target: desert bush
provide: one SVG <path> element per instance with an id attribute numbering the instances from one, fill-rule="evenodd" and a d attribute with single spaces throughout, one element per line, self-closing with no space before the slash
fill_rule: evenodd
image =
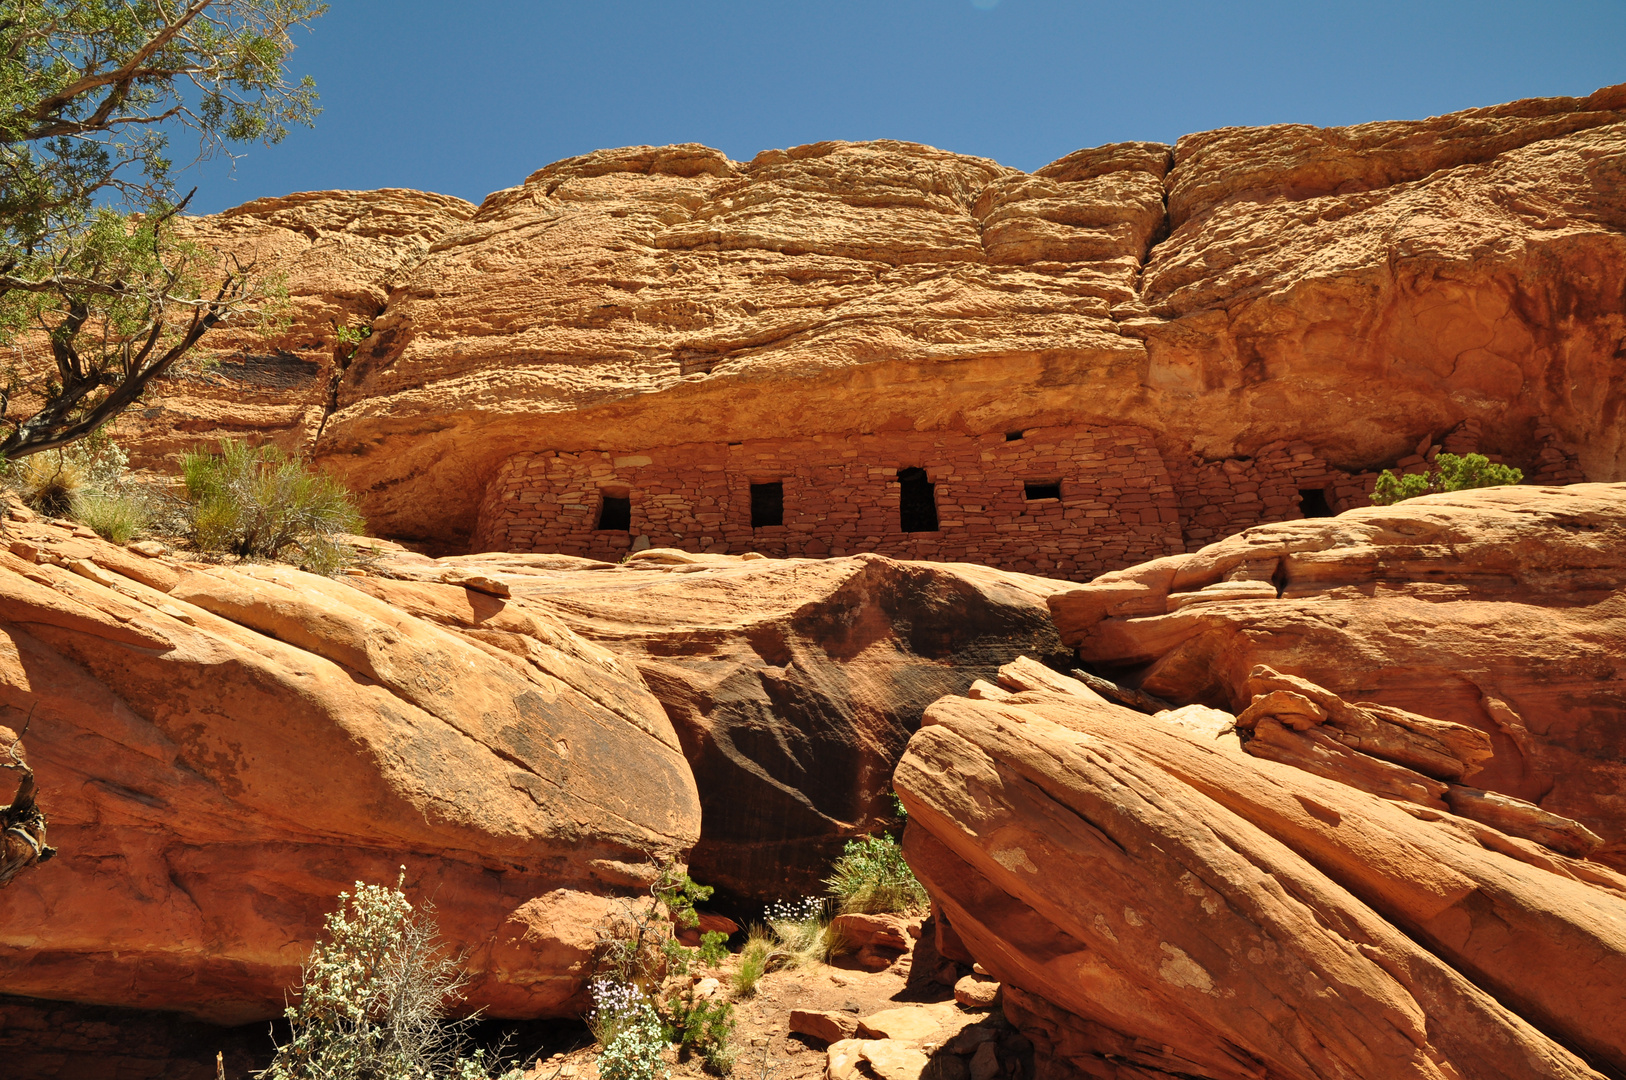
<path id="1" fill-rule="evenodd" d="M 734 1007 L 730 1002 L 696 999 L 693 986 L 669 997 L 665 1005 L 666 1034 L 669 1040 L 678 1045 L 680 1061 L 699 1054 L 707 1069 L 719 1075 L 727 1075 L 732 1071 L 735 1054 L 729 1042 L 737 1022 L 733 1018 Z"/>
<path id="2" fill-rule="evenodd" d="M 415 910 L 397 882 L 396 888 L 356 883 L 354 892 L 340 893 L 338 908 L 325 919 L 325 938 L 316 944 L 304 965 L 297 1003 L 284 1011 L 290 1025 L 290 1041 L 278 1045 L 274 1061 L 258 1076 L 267 1080 L 485 1080 L 494 1073 L 482 1049 L 469 1054 L 467 1030 L 475 1018 L 449 1019 L 444 1010 L 466 980 L 458 960 L 440 944 L 430 905 Z M 504 1080 L 519 1076 L 511 1070 Z"/>
<path id="3" fill-rule="evenodd" d="M 64 451 L 48 451 L 20 460 L 8 470 L 8 479 L 28 505 L 46 515 L 61 518 L 71 513 L 75 499 L 85 485 L 86 477 L 84 467 Z"/>
<path id="4" fill-rule="evenodd" d="M 1485 455 L 1471 454 L 1460 456 L 1440 452 L 1428 472 L 1401 475 L 1387 470 L 1379 476 L 1372 497 L 1374 505 L 1389 505 L 1428 494 L 1516 484 L 1523 480 L 1522 471 L 1513 467 L 1492 463 Z"/>
<path id="5" fill-rule="evenodd" d="M 929 902 L 928 896 L 903 857 L 901 846 L 895 837 L 885 833 L 849 840 L 826 883 L 844 913 L 913 913 L 924 909 Z"/>
<path id="6" fill-rule="evenodd" d="M 667 1039 L 658 1018 L 651 1006 L 639 1011 L 635 1018 L 625 1026 L 605 1044 L 598 1061 L 598 1070 L 601 1080 L 655 1080 L 668 1074 L 663 1065 L 663 1054 Z"/>
<path id="7" fill-rule="evenodd" d="M 102 429 L 64 449 L 43 452 L 23 459 L 5 470 L 5 478 L 32 508 L 51 516 L 73 518 L 114 543 L 126 543 L 147 531 L 158 512 L 152 491 L 129 476 L 127 455 Z"/>
<path id="8" fill-rule="evenodd" d="M 603 1080 L 651 1080 L 664 1073 L 663 1052 L 668 1045 L 678 1043 L 681 1058 L 699 1054 L 709 1070 L 724 1075 L 732 1069 L 733 1053 L 727 1042 L 734 1027 L 731 1004 L 696 1000 L 692 987 L 668 996 L 664 1002 L 657 998 L 661 983 L 666 977 L 687 974 L 694 959 L 714 967 L 727 955 L 725 935 L 714 931 L 702 935 L 700 949 L 685 948 L 674 936 L 675 929 L 696 927 L 700 919 L 694 905 L 709 898 L 714 890 L 695 881 L 673 864 L 657 860 L 658 872 L 646 899 L 626 902 L 597 932 L 595 976 L 589 988 L 592 1004 L 586 1019 L 600 1047 L 599 1072 Z"/>
<path id="9" fill-rule="evenodd" d="M 301 568 L 328 574 L 355 560 L 353 549 L 338 539 L 338 534 L 359 532 L 365 525 L 347 490 L 335 479 L 314 471 L 272 446 L 251 447 L 241 441 L 223 440 L 218 453 L 192 452 L 183 457 L 182 468 L 192 542 L 201 550 L 231 554 L 243 558 L 281 559 L 293 551 Z"/>
<path id="10" fill-rule="evenodd" d="M 768 969 L 769 962 L 778 941 L 766 927 L 754 926 L 750 929 L 746 943 L 740 954 L 740 962 L 730 979 L 733 990 L 739 997 L 749 997 L 755 994 L 759 981 Z"/>
<path id="11" fill-rule="evenodd" d="M 142 535 L 147 529 L 153 517 L 153 510 L 149 499 L 134 490 L 109 493 L 93 490 L 79 493 L 72 501 L 71 516 L 105 539 L 118 544 L 126 544 Z"/>
<path id="12" fill-rule="evenodd" d="M 805 897 L 798 900 L 776 902 L 767 906 L 764 917 L 779 945 L 770 959 L 770 966 L 794 968 L 829 959 L 833 952 L 825 901 L 817 897 Z"/>

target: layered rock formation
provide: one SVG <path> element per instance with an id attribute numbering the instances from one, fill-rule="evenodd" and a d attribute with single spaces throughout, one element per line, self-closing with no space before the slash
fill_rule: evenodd
<path id="1" fill-rule="evenodd" d="M 276 1016 L 335 895 L 358 879 L 394 883 L 402 869 L 413 897 L 433 899 L 448 945 L 469 955 L 469 1003 L 498 1015 L 566 1015 L 576 1008 L 598 928 L 621 895 L 641 893 L 655 876 L 651 858 L 680 861 L 700 831 L 695 785 L 669 720 L 630 666 L 573 634 L 547 613 L 449 584 L 413 586 L 433 622 L 335 581 L 283 567 L 221 568 L 143 557 L 76 529 L 13 521 L 0 554 L 0 702 L 9 718 L 31 717 L 27 746 L 58 855 L 0 889 L 0 955 L 7 993 L 188 1012 L 217 1022 Z"/>
<path id="2" fill-rule="evenodd" d="M 1626 484 L 1472 490 L 1348 512 L 1335 519 L 1260 526 L 1199 551 L 1116 572 L 1050 597 L 1059 630 L 1093 670 L 1073 679 L 1025 659 L 929 709 L 894 778 L 911 816 L 904 849 L 960 945 L 1004 985 L 1006 1014 L 1035 1042 L 1042 1075 L 1120 1077 L 1614 1076 L 1626 1067 L 1626 915 L 1619 735 L 1625 714 Z"/>
<path id="3" fill-rule="evenodd" d="M 426 584 L 449 573 L 475 572 L 633 667 L 660 702 L 676 731 L 700 793 L 702 830 L 688 861 L 694 878 L 743 898 L 767 902 L 823 892 L 822 880 L 846 840 L 871 831 L 890 814 L 889 777 L 927 704 L 946 694 L 960 693 L 1020 654 L 1064 658 L 1044 601 L 1064 584 L 972 566 L 901 563 L 875 556 L 817 561 L 734 558 L 651 550 L 617 566 L 545 556 L 481 556 L 435 561 L 399 556 L 385 562 L 384 575 L 353 579 L 354 586 L 424 618 L 439 619 L 444 605 L 417 594 Z"/>
<path id="4" fill-rule="evenodd" d="M 1607 842 L 1594 856 L 1626 869 L 1626 771 L 1626 649 L 1626 484 L 1495 488 L 1436 496 L 1348 512 L 1334 519 L 1259 526 L 1204 549 L 1111 574 L 1050 600 L 1060 631 L 1085 662 L 1175 703 L 1199 702 L 1241 713 L 1259 692 L 1255 671 L 1260 665 L 1309 680 L 1351 702 L 1366 702 L 1483 731 L 1495 755 L 1478 763 L 1468 784 L 1525 800 L 1583 824 Z"/>
<path id="5" fill-rule="evenodd" d="M 1045 600 L 1063 584 L 979 567 L 905 564 L 873 556 L 828 561 L 748 559 L 651 550 L 621 566 L 565 557 L 524 555 L 433 560 L 383 545 L 367 570 L 329 580 L 285 567 L 224 567 L 145 557 L 63 524 L 14 520 L 0 554 L 0 705 L 15 724 L 32 715 L 28 746 L 58 857 L 0 890 L 0 944 L 10 994 L 174 1010 L 225 1022 L 275 1014 L 336 894 L 357 879 L 392 883 L 403 865 L 410 895 L 434 898 L 445 935 L 475 974 L 468 1003 L 502 1017 L 573 1014 L 596 937 L 619 898 L 647 888 L 657 860 L 687 862 L 695 877 L 749 901 L 816 893 L 844 842 L 890 816 L 889 777 L 925 707 L 1024 653 L 1064 658 Z"/>
<path id="6" fill-rule="evenodd" d="M 117 438 L 130 449 L 132 465 L 171 472 L 180 452 L 227 437 L 276 442 L 292 452 L 311 448 L 333 403 L 334 385 L 355 346 L 339 342 L 341 327 L 360 333 L 382 312 L 392 289 L 401 283 L 438 237 L 470 218 L 476 208 L 458 198 L 401 189 L 355 192 L 313 192 L 257 200 L 212 216 L 180 219 L 180 236 L 255 268 L 276 318 L 273 330 L 263 331 L 229 322 L 209 332 L 206 363 L 195 357 L 116 423 Z M 285 308 L 273 294 L 276 290 L 286 290 Z"/>
<path id="7" fill-rule="evenodd" d="M 361 492 L 376 529 L 436 545 L 606 552 L 602 499 L 631 498 L 632 524 L 608 530 L 692 550 L 827 554 L 832 548 L 980 562 L 989 535 L 1064 532 L 1126 520 L 1129 534 L 1174 529 L 1187 551 L 1245 526 L 1362 504 L 1375 468 L 1420 460 L 1434 448 L 1486 451 L 1549 481 L 1622 478 L 1620 357 L 1626 329 L 1618 298 L 1626 287 L 1626 86 L 1579 98 L 1536 99 L 1424 120 L 1323 129 L 1283 124 L 1081 150 L 1031 174 L 905 142 L 819 143 L 736 162 L 700 145 L 608 150 L 552 164 L 478 208 L 408 192 L 307 196 L 250 204 L 199 227 L 230 246 L 238 236 L 287 240 L 290 287 L 309 309 L 286 348 L 330 342 L 338 315 L 372 316 L 371 330 L 319 412 L 259 420 L 321 436 L 307 446 Z M 985 469 L 957 448 L 1039 428 L 1091 443 L 1127 430 L 1155 480 L 1146 493 L 1089 451 L 1056 463 L 1018 461 Z M 991 557 L 1000 566 L 1082 579 L 1157 554 L 1141 544 L 1079 553 L 1048 549 L 1019 534 Z M 153 453 L 245 422 L 165 397 Z M 912 532 L 897 516 L 899 471 L 914 468 L 939 485 L 939 533 Z M 745 488 L 763 480 L 806 491 L 799 520 L 787 490 L 785 533 L 752 537 Z M 825 505 L 883 509 L 876 522 L 849 529 Z M 563 542 L 524 511 L 528 501 L 570 527 Z M 1059 487 L 1054 523 L 1024 483 Z"/>
<path id="8" fill-rule="evenodd" d="M 995 700 L 943 699 L 930 709 L 895 777 L 911 815 L 905 852 L 959 937 L 1005 989 L 1007 1012 L 1035 1042 L 1043 1075 L 1250 1077 L 1593 1077 L 1626 1064 L 1618 1017 L 1626 1010 L 1626 879 L 1597 864 L 1569 859 L 1468 820 L 1426 811 L 1245 753 L 1232 727 L 1170 714 L 1152 718 L 1103 700 L 1078 683 L 1070 693 L 1034 689 Z"/>

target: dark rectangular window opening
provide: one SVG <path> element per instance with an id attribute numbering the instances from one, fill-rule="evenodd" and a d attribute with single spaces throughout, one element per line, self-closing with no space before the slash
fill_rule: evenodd
<path id="1" fill-rule="evenodd" d="M 1300 489 L 1298 493 L 1300 497 L 1300 510 L 1305 518 L 1330 517 L 1334 515 L 1327 499 L 1325 489 Z"/>
<path id="2" fill-rule="evenodd" d="M 1025 499 L 1030 501 L 1044 499 L 1061 499 L 1061 488 L 1060 481 L 1054 482 L 1028 482 L 1024 484 Z"/>
<path id="3" fill-rule="evenodd" d="M 597 528 L 601 530 L 610 530 L 630 532 L 630 496 L 601 495 L 601 504 Z"/>
<path id="4" fill-rule="evenodd" d="M 1024 436 L 1024 431 L 1013 431 L 1004 433 L 1004 438 L 1006 442 L 1021 441 Z"/>
<path id="5" fill-rule="evenodd" d="M 751 483 L 750 488 L 751 512 L 751 526 L 755 528 L 783 525 L 783 481 Z"/>
<path id="6" fill-rule="evenodd" d="M 900 525 L 903 532 L 927 532 L 938 531 L 938 517 L 935 503 L 934 484 L 930 482 L 923 468 L 906 468 L 899 470 L 897 476 L 900 486 Z"/>

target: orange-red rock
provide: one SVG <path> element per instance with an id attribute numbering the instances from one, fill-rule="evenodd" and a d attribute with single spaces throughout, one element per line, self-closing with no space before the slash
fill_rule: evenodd
<path id="1" fill-rule="evenodd" d="M 7 993 L 172 1010 L 228 1022 L 276 1015 L 333 898 L 357 879 L 393 884 L 402 866 L 411 895 L 433 901 L 448 945 L 468 955 L 470 1004 L 498 1015 L 564 1015 L 576 1008 L 598 927 L 622 895 L 641 892 L 653 878 L 652 855 L 680 861 L 700 829 L 695 785 L 670 722 L 630 666 L 572 633 L 546 612 L 449 585 L 413 586 L 442 616 L 433 622 L 339 582 L 284 567 L 222 568 L 142 558 L 48 524 L 12 524 L 10 549 L 0 550 L 0 698 L 9 716 L 33 715 L 28 748 L 58 857 L 0 889 L 0 956 Z"/>
<path id="2" fill-rule="evenodd" d="M 1026 690 L 1003 702 L 945 698 L 931 708 L 894 778 L 911 812 L 905 846 L 910 862 L 968 947 L 1005 986 L 1007 1004 L 1055 1066 L 1093 1076 L 1142 1076 L 1155 1071 L 1207 1077 L 1597 1076 L 1572 1048 L 1616 1069 L 1626 1057 L 1616 1020 L 1626 1003 L 1626 882 L 1602 867 L 1556 856 L 1447 814 L 1412 816 L 1398 804 L 1243 753 L 1237 740 L 1139 714 L 1091 695 Z"/>
<path id="3" fill-rule="evenodd" d="M 396 559 L 387 572 L 426 583 L 373 577 L 357 579 L 355 586 L 431 620 L 445 619 L 446 602 L 416 594 L 449 575 L 479 573 L 505 588 L 529 610 L 548 611 L 573 632 L 613 652 L 641 675 L 674 725 L 701 794 L 702 832 L 688 862 L 696 879 L 742 896 L 767 902 L 824 893 L 823 880 L 848 839 L 874 830 L 891 812 L 887 780 L 927 704 L 946 693 L 958 693 L 1020 655 L 1063 657 L 1044 599 L 1065 583 L 973 566 L 900 562 L 872 555 L 826 560 L 747 559 L 651 549 L 617 565 L 549 556 L 478 555 L 442 560 Z M 498 647 L 508 647 L 491 626 L 479 632 Z"/>
<path id="4" fill-rule="evenodd" d="M 1467 726 L 1487 735 L 1493 752 L 1462 777 L 1470 787 L 1512 796 L 1579 823 L 1606 841 L 1594 857 L 1626 867 L 1626 810 L 1619 795 L 1626 785 L 1626 667 L 1626 484 L 1554 488 L 1508 487 L 1441 495 L 1345 513 L 1337 518 L 1257 527 L 1197 552 L 1114 573 L 1052 598 L 1051 606 L 1065 640 L 1102 671 L 1134 668 L 1136 682 L 1146 691 L 1182 703 L 1196 701 L 1242 713 L 1254 698 L 1249 681 L 1258 665 L 1303 678 L 1350 702 L 1370 702 L 1425 718 Z M 1244 566 L 1271 566 L 1281 596 L 1174 606 L 1169 597 L 1202 592 Z M 1399 760 L 1401 766 L 1429 771 L 1427 755 Z M 1451 772 L 1434 770 L 1434 780 L 1457 782 Z"/>
<path id="5" fill-rule="evenodd" d="M 1421 120 L 1318 129 L 1295 124 L 1194 133 L 1169 146 L 1133 142 L 1078 151 L 1032 174 L 906 142 L 819 143 L 735 161 L 701 145 L 610 149 L 552 164 L 478 207 L 415 192 L 323 193 L 260 201 L 197 223 L 199 238 L 271 253 L 296 298 L 288 356 L 332 355 L 334 321 L 371 318 L 371 333 L 335 385 L 304 360 L 232 356 L 204 383 L 173 382 L 121 428 L 145 463 L 189 442 L 242 431 L 301 442 L 360 491 L 376 529 L 452 549 L 469 543 L 491 484 L 515 455 L 552 451 L 600 454 L 609 472 L 583 471 L 585 487 L 643 487 L 613 462 L 680 452 L 698 460 L 735 444 L 884 435 L 880 469 L 961 467 L 935 440 L 1037 429 L 1131 428 L 1157 480 L 1154 493 L 1125 489 L 1108 508 L 1178 532 L 1188 550 L 1248 525 L 1363 504 L 1377 467 L 1420 464 L 1436 448 L 1499 454 L 1542 481 L 1625 477 L 1616 370 L 1626 281 L 1626 85 L 1581 98 L 1537 99 Z M 1068 488 L 1090 484 L 1090 463 L 1031 464 L 1032 479 Z M 641 494 L 693 503 L 685 521 L 710 527 L 717 496 L 699 490 Z M 999 501 L 967 482 L 974 513 Z M 1144 554 L 1101 553 L 1103 570 Z M 1017 543 L 1001 565 L 1031 561 Z M 820 491 L 839 501 L 845 480 Z M 1018 507 L 996 524 L 1021 525 Z"/>
<path id="6" fill-rule="evenodd" d="M 335 379 L 348 361 L 350 348 L 339 348 L 338 329 L 361 330 L 383 311 L 390 292 L 428 252 L 433 242 L 472 215 L 475 207 L 457 198 L 401 189 L 312 192 L 256 200 L 211 216 L 179 219 L 182 238 L 251 264 L 264 286 L 286 288 L 288 306 L 280 315 L 285 324 L 268 335 L 228 322 L 209 332 L 198 354 L 160 382 L 114 426 L 118 440 L 130 449 L 132 465 L 173 472 L 180 452 L 230 436 L 276 442 L 292 452 L 312 445 L 330 408 Z"/>

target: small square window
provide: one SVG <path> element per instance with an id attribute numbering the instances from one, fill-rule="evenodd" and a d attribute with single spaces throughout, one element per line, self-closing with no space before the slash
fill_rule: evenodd
<path id="1" fill-rule="evenodd" d="M 597 529 L 630 532 L 630 497 L 626 496 L 602 495 Z"/>
<path id="2" fill-rule="evenodd" d="M 1013 431 L 1004 433 L 1004 438 L 1006 442 L 1011 442 L 1023 440 L 1024 435 L 1024 431 Z"/>
<path id="3" fill-rule="evenodd" d="M 1024 484 L 1025 499 L 1030 501 L 1046 499 L 1061 499 L 1061 485 L 1059 481 L 1051 482 L 1028 482 Z"/>
<path id="4" fill-rule="evenodd" d="M 751 509 L 751 524 L 753 528 L 779 526 L 783 524 L 783 481 L 773 481 L 772 482 L 752 483 L 750 487 Z"/>

